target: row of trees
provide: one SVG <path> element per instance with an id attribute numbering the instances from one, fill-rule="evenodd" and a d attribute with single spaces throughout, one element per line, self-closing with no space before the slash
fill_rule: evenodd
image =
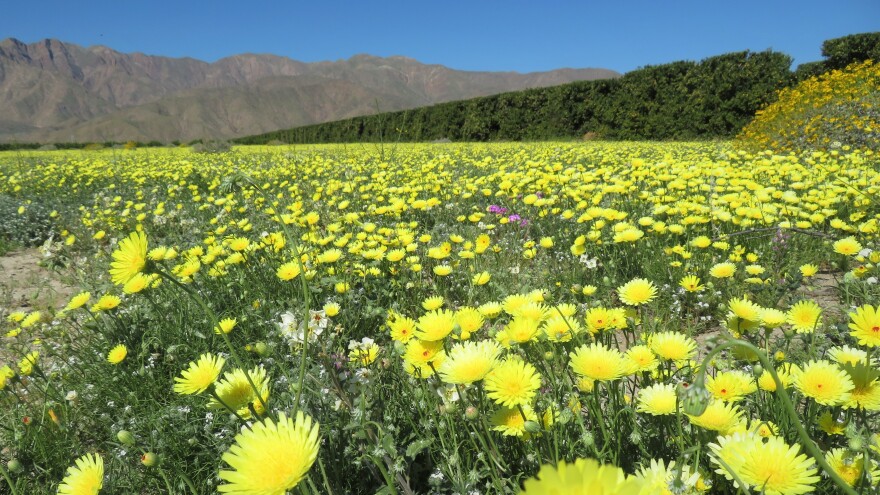
<path id="1" fill-rule="evenodd" d="M 683 61 L 641 68 L 614 79 L 577 82 L 559 86 L 514 92 L 302 127 L 237 139 L 240 144 L 350 142 L 432 141 L 442 139 L 462 141 L 570 139 L 587 135 L 609 139 L 638 140 L 704 139 L 731 138 L 751 120 L 757 110 L 775 100 L 777 91 L 815 74 L 843 67 L 852 62 L 880 56 L 880 33 L 866 33 L 830 40 L 823 43 L 824 61 L 801 65 L 797 71 L 791 72 L 792 57 L 778 52 L 736 52 L 708 58 L 700 62 Z"/>
<path id="2" fill-rule="evenodd" d="M 457 141 L 518 140 L 539 140 L 579 136 L 590 133 L 609 139 L 700 139 L 732 136 L 748 122 L 758 108 L 769 102 L 776 91 L 791 82 L 791 56 L 776 52 L 750 52 L 746 51 L 713 57 L 699 62 L 677 62 L 638 69 L 615 79 L 577 82 L 559 86 L 526 90 L 408 110 L 361 117 L 241 138 L 238 142 L 244 144 L 264 144 L 273 140 L 288 142 L 429 141 L 445 138 Z"/>

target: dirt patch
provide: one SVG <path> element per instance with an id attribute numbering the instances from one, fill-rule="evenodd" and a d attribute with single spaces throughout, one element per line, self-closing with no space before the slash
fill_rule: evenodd
<path id="1" fill-rule="evenodd" d="M 33 311 L 38 310 L 52 313 L 63 307 L 78 290 L 64 282 L 60 275 L 40 265 L 42 258 L 40 251 L 36 248 L 12 252 L 0 257 L 0 318 L 4 319 L 9 314 L 16 311 Z"/>
<path id="2" fill-rule="evenodd" d="M 804 281 L 804 287 L 798 292 L 802 295 L 815 301 L 823 310 L 826 322 L 844 316 L 847 312 L 840 303 L 839 288 L 839 280 L 843 278 L 843 274 L 831 273 L 819 273 Z"/>

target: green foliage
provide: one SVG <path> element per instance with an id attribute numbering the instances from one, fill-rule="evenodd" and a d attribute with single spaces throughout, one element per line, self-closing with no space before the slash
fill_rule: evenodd
<path id="1" fill-rule="evenodd" d="M 591 131 L 604 138 L 626 140 L 649 139 L 710 139 L 731 137 L 748 121 L 757 109 L 771 100 L 776 91 L 791 82 L 791 58 L 783 53 L 746 51 L 712 57 L 699 62 L 677 62 L 635 70 L 617 79 L 577 82 L 559 86 L 514 92 L 408 110 L 361 117 L 241 138 L 235 141 L 241 144 L 265 144 L 272 141 L 295 143 L 350 142 L 432 141 L 445 138 L 455 141 L 540 140 L 578 137 Z"/>
<path id="2" fill-rule="evenodd" d="M 825 63 L 827 70 L 842 69 L 855 62 L 861 62 L 867 60 L 876 60 L 880 59 L 880 32 L 873 32 L 850 35 L 825 41 L 822 46 L 822 55 L 827 59 Z"/>
<path id="3" fill-rule="evenodd" d="M 51 216 L 52 208 L 41 202 L 27 201 L 21 201 L 7 195 L 0 195 L 0 220 L 0 239 L 8 246 L 12 244 L 27 246 L 34 246 L 41 245 L 55 234 L 55 227 Z M 0 246 L 0 252 L 5 250 Z"/>

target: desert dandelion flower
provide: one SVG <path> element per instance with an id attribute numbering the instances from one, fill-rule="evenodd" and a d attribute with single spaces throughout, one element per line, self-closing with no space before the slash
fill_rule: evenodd
<path id="1" fill-rule="evenodd" d="M 178 393 L 188 395 L 201 393 L 209 387 L 213 385 L 220 373 L 225 362 L 223 357 L 208 353 L 201 355 L 198 361 L 190 363 L 188 369 L 182 371 L 181 376 L 175 378 L 174 391 Z"/>
<path id="2" fill-rule="evenodd" d="M 509 407 L 530 404 L 541 385 L 541 376 L 533 365 L 516 358 L 511 358 L 504 361 L 488 374 L 485 380 L 485 388 L 490 398 L 500 405 Z"/>
<path id="3" fill-rule="evenodd" d="M 800 445 L 789 446 L 781 437 L 769 437 L 766 442 L 756 442 L 746 453 L 746 458 L 738 473 L 743 481 L 769 495 L 793 495 L 811 492 L 820 479 L 812 459 L 800 453 Z"/>
<path id="4" fill-rule="evenodd" d="M 444 382 L 454 384 L 469 384 L 483 379 L 498 363 L 498 359 L 502 349 L 495 341 L 484 341 L 476 342 L 468 341 L 457 344 L 450 349 L 447 359 L 438 370 Z"/>
<path id="5" fill-rule="evenodd" d="M 127 238 L 120 241 L 116 249 L 112 254 L 113 261 L 111 265 L 110 273 L 112 282 L 117 285 L 123 285 L 136 275 L 144 270 L 147 260 L 147 240 L 146 235 L 142 232 L 132 232 Z"/>
<path id="6" fill-rule="evenodd" d="M 224 373 L 223 378 L 217 382 L 215 389 L 216 397 L 209 402 L 208 407 L 214 409 L 227 408 L 236 413 L 244 419 L 250 419 L 252 406 L 259 415 L 265 413 L 263 404 L 269 400 L 269 382 L 267 378 L 265 369 L 261 367 L 256 367 L 246 373 L 251 378 L 249 382 L 244 370 L 240 369 Z M 251 381 L 260 393 L 258 398 Z"/>
<path id="7" fill-rule="evenodd" d="M 644 483 L 641 479 L 625 475 L 622 469 L 612 465 L 600 465 L 595 459 L 578 459 L 571 463 L 563 461 L 556 466 L 543 465 L 536 476 L 525 481 L 524 489 L 519 495 L 565 495 L 572 494 L 611 495 L 636 495 L 642 492 Z"/>
<path id="8" fill-rule="evenodd" d="M 801 300 L 790 308 L 787 315 L 787 321 L 797 333 L 813 333 L 819 323 L 822 310 L 814 301 L 808 300 Z"/>
<path id="9" fill-rule="evenodd" d="M 800 373 L 794 376 L 794 386 L 804 395 L 814 399 L 817 403 L 831 406 L 842 405 L 848 401 L 854 388 L 854 384 L 849 375 L 835 364 L 827 361 L 812 361 L 805 365 Z"/>
<path id="10" fill-rule="evenodd" d="M 538 416 L 529 405 L 524 405 L 520 407 L 502 407 L 495 412 L 490 419 L 493 426 L 492 430 L 497 431 L 506 436 L 512 436 L 521 437 L 526 435 L 526 421 L 538 422 Z"/>
<path id="11" fill-rule="evenodd" d="M 60 495 L 94 495 L 98 494 L 103 485 L 104 469 L 103 458 L 97 454 L 86 454 L 75 461 L 75 466 L 68 467 L 66 475 L 59 486 L 57 493 Z"/>
<path id="12" fill-rule="evenodd" d="M 833 248 L 834 252 L 842 255 L 849 256 L 857 254 L 862 249 L 862 245 L 852 236 L 839 240 L 833 243 Z"/>
<path id="13" fill-rule="evenodd" d="M 735 274 L 736 270 L 736 265 L 732 263 L 728 262 L 723 262 L 715 265 L 711 268 L 709 272 L 710 276 L 717 278 L 730 278 Z"/>
<path id="14" fill-rule="evenodd" d="M 696 352 L 697 343 L 694 339 L 678 332 L 667 331 L 654 334 L 649 337 L 648 344 L 652 351 L 659 357 L 666 360 L 679 361 L 683 361 L 692 358 Z"/>
<path id="15" fill-rule="evenodd" d="M 218 492 L 239 495 L 283 495 L 298 484 L 315 462 L 319 448 L 319 426 L 300 411 L 294 421 L 281 412 L 277 424 L 270 419 L 257 423 L 250 429 L 245 429 L 235 437 L 235 443 L 221 457 L 233 470 L 220 470 L 219 477 L 228 483 L 218 487 Z"/>
<path id="16" fill-rule="evenodd" d="M 114 364 L 118 364 L 124 360 L 127 355 L 127 347 L 123 344 L 118 344 L 110 350 L 106 358 L 109 363 Z"/>
<path id="17" fill-rule="evenodd" d="M 876 308 L 870 305 L 865 305 L 856 309 L 855 313 L 849 313 L 850 322 L 848 327 L 853 331 L 849 334 L 858 340 L 858 344 L 871 348 L 880 346 L 880 305 Z"/>
<path id="18" fill-rule="evenodd" d="M 719 434 L 724 435 L 728 433 L 738 425 L 742 423 L 743 411 L 738 407 L 732 403 L 728 403 L 718 400 L 713 400 L 701 415 L 697 416 L 688 415 L 691 423 L 706 429 L 719 432 Z"/>
<path id="19" fill-rule="evenodd" d="M 657 294 L 657 288 L 653 283 L 645 279 L 638 278 L 629 282 L 618 288 L 618 293 L 621 300 L 626 304 L 632 306 L 637 306 L 649 302 L 655 298 Z"/>
<path id="20" fill-rule="evenodd" d="M 71 311 L 79 308 L 83 306 L 88 302 L 92 295 L 88 292 L 81 292 L 70 299 L 67 305 L 64 307 L 64 311 Z"/>
<path id="21" fill-rule="evenodd" d="M 677 394 L 675 385 L 667 384 L 655 383 L 639 391 L 637 402 L 636 410 L 656 416 L 676 414 Z"/>
<path id="22" fill-rule="evenodd" d="M 591 345 L 584 344 L 570 354 L 570 366 L 574 372 L 581 376 L 601 381 L 609 381 L 618 379 L 626 373 L 627 369 L 626 361 L 619 350 L 610 348 L 602 344 L 595 343 Z"/>
<path id="23" fill-rule="evenodd" d="M 683 288 L 688 292 L 699 292 L 705 289 L 705 286 L 700 284 L 700 278 L 694 275 L 689 275 L 684 277 L 680 280 L 679 285 Z"/>
<path id="24" fill-rule="evenodd" d="M 455 314 L 451 311 L 447 310 L 434 310 L 423 315 L 417 320 L 415 336 L 421 340 L 430 341 L 440 341 L 450 334 L 453 330 L 456 324 Z"/>

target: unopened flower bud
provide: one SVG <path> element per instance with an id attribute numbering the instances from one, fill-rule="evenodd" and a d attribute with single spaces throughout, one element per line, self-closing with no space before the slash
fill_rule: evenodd
<path id="1" fill-rule="evenodd" d="M 540 432 L 541 431 L 541 427 L 539 423 L 530 420 L 525 422 L 524 425 L 525 430 L 529 433 L 535 434 Z"/>
<path id="2" fill-rule="evenodd" d="M 141 457 L 141 461 L 144 466 L 150 467 L 154 467 L 158 465 L 160 461 L 159 456 L 152 452 L 145 452 Z"/>
<path id="3" fill-rule="evenodd" d="M 762 376 L 764 369 L 762 365 L 760 364 L 756 364 L 755 366 L 754 364 L 752 371 L 753 375 L 755 378 L 759 378 Z"/>
<path id="4" fill-rule="evenodd" d="M 134 437 L 128 430 L 120 430 L 117 434 L 117 438 L 119 442 L 127 446 L 132 446 L 136 443 Z"/>
<path id="5" fill-rule="evenodd" d="M 479 412 L 477 408 L 473 406 L 468 406 L 465 411 L 465 417 L 470 420 L 473 420 L 478 418 L 479 414 Z"/>
<path id="6" fill-rule="evenodd" d="M 264 357 L 268 355 L 270 350 L 268 346 L 265 342 L 258 342 L 254 344 L 254 351 L 259 355 Z"/>
<path id="7" fill-rule="evenodd" d="M 711 393 L 706 389 L 703 377 L 698 377 L 695 383 L 688 385 L 683 383 L 678 385 L 678 397 L 684 414 L 695 416 L 699 416 L 703 414 L 708 406 L 711 399 Z"/>
<path id="8" fill-rule="evenodd" d="M 16 474 L 23 471 L 23 466 L 18 459 L 12 458 L 14 459 L 9 460 L 7 464 L 8 471 L 12 473 Z"/>

